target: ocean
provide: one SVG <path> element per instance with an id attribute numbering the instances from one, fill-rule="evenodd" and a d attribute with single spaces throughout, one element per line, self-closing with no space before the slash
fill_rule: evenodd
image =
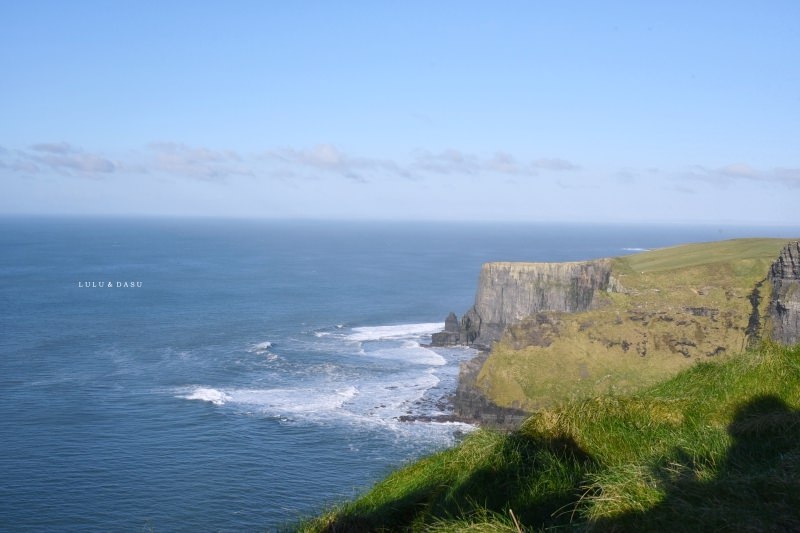
<path id="1" fill-rule="evenodd" d="M 455 389 L 459 363 L 475 355 L 467 348 L 431 349 L 424 347 L 450 310 L 462 315 L 473 302 L 480 265 L 487 261 L 568 261 L 620 255 L 673 244 L 749 236 L 799 236 L 799 228 L 372 222 L 270 221 L 147 218 L 3 217 L 0 226 L 0 531 L 269 531 L 282 528 L 360 493 L 399 465 L 456 443 L 473 428 L 462 423 L 401 422 L 403 416 L 448 414 L 447 398 Z"/>

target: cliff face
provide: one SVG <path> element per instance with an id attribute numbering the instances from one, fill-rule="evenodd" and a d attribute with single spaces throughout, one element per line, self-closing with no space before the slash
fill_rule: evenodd
<path id="1" fill-rule="evenodd" d="M 445 331 L 433 337 L 433 345 L 464 344 L 486 349 L 501 338 L 507 326 L 515 324 L 539 312 L 577 312 L 590 310 L 597 304 L 597 291 L 606 291 L 609 287 L 611 277 L 611 263 L 608 259 L 594 261 L 559 263 L 518 263 L 498 262 L 485 264 L 481 270 L 475 305 L 462 318 L 460 324 L 456 323 L 454 314 L 447 318 Z"/>
<path id="2" fill-rule="evenodd" d="M 772 286 L 772 295 L 769 310 L 769 316 L 772 326 L 772 338 L 777 342 L 787 345 L 792 345 L 800 343 L 800 242 L 793 242 L 785 246 L 777 259 L 771 266 L 768 278 Z"/>

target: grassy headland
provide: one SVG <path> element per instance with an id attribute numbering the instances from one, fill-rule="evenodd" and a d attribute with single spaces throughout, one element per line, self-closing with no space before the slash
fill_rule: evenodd
<path id="1" fill-rule="evenodd" d="M 787 241 L 780 239 L 739 239 L 726 241 L 678 246 L 617 258 L 612 261 L 612 291 L 596 296 L 600 304 L 595 310 L 576 313 L 538 313 L 523 322 L 508 327 L 502 339 L 496 343 L 476 379 L 477 386 L 494 404 L 531 411 L 572 399 L 585 398 L 602 394 L 631 392 L 665 379 L 698 362 L 740 353 L 764 330 L 770 287 L 764 281 L 771 265 Z"/>
<path id="2" fill-rule="evenodd" d="M 529 531 L 552 530 L 577 531 L 800 531 L 800 350 L 764 345 L 733 357 L 702 362 L 661 383 L 629 395 L 607 394 L 538 411 L 518 431 L 505 435 L 482 429 L 470 435 L 457 447 L 429 456 L 390 475 L 361 497 L 300 526 L 300 531 Z"/>

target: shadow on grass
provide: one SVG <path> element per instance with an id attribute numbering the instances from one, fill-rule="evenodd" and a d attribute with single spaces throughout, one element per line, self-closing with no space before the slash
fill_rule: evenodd
<path id="1" fill-rule="evenodd" d="M 494 514 L 506 516 L 511 508 L 523 524 L 553 525 L 552 512 L 575 500 L 586 471 L 594 461 L 571 437 L 545 438 L 520 431 L 509 435 L 488 453 L 477 469 L 462 479 L 456 470 L 449 478 L 437 478 L 436 482 L 423 485 L 403 496 L 370 509 L 341 514 L 323 530 L 328 532 L 395 531 L 420 531 L 439 520 L 465 520 Z"/>
<path id="2" fill-rule="evenodd" d="M 550 438 L 524 428 L 488 445 L 478 461 L 467 461 L 456 455 L 418 479 L 419 485 L 398 493 L 395 498 L 366 507 L 354 507 L 333 517 L 321 530 L 330 532 L 395 531 L 424 531 L 441 521 L 468 524 L 473 520 L 500 523 L 494 518 L 507 517 L 510 508 L 527 531 L 557 530 L 562 531 L 658 532 L 735 531 L 800 531 L 800 412 L 793 410 L 777 396 L 764 395 L 740 405 L 727 429 L 733 443 L 722 458 L 692 454 L 685 449 L 678 449 L 653 472 L 665 494 L 663 500 L 652 508 L 586 523 L 570 523 L 574 515 L 563 510 L 575 508 L 588 474 L 603 468 L 569 436 Z M 459 461 L 463 462 L 464 473 L 459 472 Z"/>
<path id="3" fill-rule="evenodd" d="M 486 511 L 507 516 L 509 509 L 513 510 L 518 520 L 524 524 L 535 524 L 539 527 L 555 525 L 559 519 L 553 517 L 553 511 L 569 504 L 574 501 L 587 471 L 594 463 L 592 457 L 577 444 L 572 437 L 544 438 L 529 434 L 522 430 L 508 436 L 492 462 L 478 469 L 462 483 L 451 488 L 446 498 L 435 511 L 436 516 L 458 517 Z"/>
<path id="4" fill-rule="evenodd" d="M 800 531 L 800 414 L 776 396 L 767 395 L 755 398 L 739 407 L 727 430 L 733 441 L 722 463 L 716 465 L 708 458 L 693 458 L 684 450 L 679 450 L 677 463 L 682 468 L 662 468 L 656 473 L 666 490 L 666 497 L 656 506 L 648 510 L 593 522 L 588 529 L 601 531 Z M 711 469 L 716 472 L 712 479 L 698 479 L 697 472 Z"/>

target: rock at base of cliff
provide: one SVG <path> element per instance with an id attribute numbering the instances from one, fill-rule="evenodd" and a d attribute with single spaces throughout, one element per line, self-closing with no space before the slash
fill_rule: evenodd
<path id="1" fill-rule="evenodd" d="M 477 375 L 488 357 L 485 352 L 470 360 L 461 364 L 457 389 L 452 401 L 456 419 L 483 427 L 508 430 L 516 429 L 530 416 L 529 412 L 523 410 L 498 406 L 488 399 L 485 395 L 476 385 Z"/>
<path id="2" fill-rule="evenodd" d="M 444 331 L 432 334 L 432 340 L 431 344 L 434 346 L 452 346 L 461 344 L 461 339 L 459 321 L 455 313 L 451 312 L 445 320 L 445 327 Z"/>

